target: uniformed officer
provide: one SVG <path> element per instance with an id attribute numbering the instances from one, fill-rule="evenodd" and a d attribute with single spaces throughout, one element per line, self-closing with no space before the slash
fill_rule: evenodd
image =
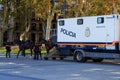
<path id="1" fill-rule="evenodd" d="M 10 58 L 11 57 L 10 53 L 11 55 L 11 49 L 10 45 L 6 45 L 5 49 L 6 47 L 6 58 L 9 57 Z"/>

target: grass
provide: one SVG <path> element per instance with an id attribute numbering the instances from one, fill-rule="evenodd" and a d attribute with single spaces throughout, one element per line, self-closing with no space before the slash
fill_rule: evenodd
<path id="1" fill-rule="evenodd" d="M 18 46 L 11 46 L 11 53 L 13 54 L 17 54 L 19 50 Z M 0 53 L 3 53 L 3 55 L 6 51 L 4 46 L 3 46 L 1 47 L 0 48 Z M 42 49 L 41 53 L 43 54 L 46 54 L 46 50 L 43 46 Z M 25 52 L 25 53 L 30 54 L 30 50 L 28 48 Z"/>

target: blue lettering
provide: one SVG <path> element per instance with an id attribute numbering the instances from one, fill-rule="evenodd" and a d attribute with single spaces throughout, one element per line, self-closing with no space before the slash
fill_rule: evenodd
<path id="1" fill-rule="evenodd" d="M 61 28 L 61 31 L 59 31 L 66 35 L 73 37 L 77 38 L 76 37 L 76 33 L 75 33 L 71 31 L 69 31 L 65 29 Z"/>

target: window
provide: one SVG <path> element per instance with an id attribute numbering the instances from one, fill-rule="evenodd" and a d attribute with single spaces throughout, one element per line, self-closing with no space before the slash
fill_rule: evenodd
<path id="1" fill-rule="evenodd" d="M 98 17 L 97 20 L 98 25 L 99 24 L 104 23 L 104 18 L 102 17 Z"/>
<path id="2" fill-rule="evenodd" d="M 64 20 L 60 20 L 62 21 L 59 21 L 59 25 L 62 26 L 64 25 Z"/>
<path id="3" fill-rule="evenodd" d="M 83 19 L 77 19 L 77 23 L 78 25 L 82 25 L 83 23 Z"/>

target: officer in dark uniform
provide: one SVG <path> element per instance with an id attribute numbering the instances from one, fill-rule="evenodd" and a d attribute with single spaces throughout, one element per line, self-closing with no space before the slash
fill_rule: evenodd
<path id="1" fill-rule="evenodd" d="M 9 55 L 9 59 L 11 57 L 10 52 L 11 54 L 11 49 L 10 45 L 6 45 L 5 49 L 6 47 L 6 59 Z"/>
<path id="2" fill-rule="evenodd" d="M 39 54 L 42 61 L 41 49 L 39 44 L 36 44 L 33 49 L 34 53 L 34 58 L 35 60 L 39 60 Z"/>

